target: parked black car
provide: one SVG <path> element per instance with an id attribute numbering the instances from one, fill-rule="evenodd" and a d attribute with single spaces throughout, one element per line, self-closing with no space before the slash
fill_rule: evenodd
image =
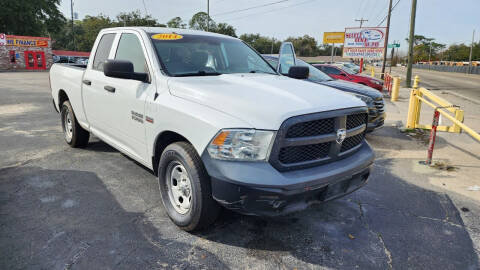
<path id="1" fill-rule="evenodd" d="M 367 127 L 367 131 L 370 132 L 375 129 L 383 126 L 386 115 L 384 109 L 384 103 L 383 96 L 379 91 L 367 86 L 346 81 L 340 80 L 336 80 L 309 64 L 300 59 L 296 58 L 294 63 L 298 66 L 307 66 L 309 69 L 309 77 L 307 80 L 334 88 L 343 91 L 350 93 L 364 101 L 367 105 L 369 110 L 369 122 Z M 278 63 L 278 56 L 262 55 L 273 67 L 277 67 Z"/>

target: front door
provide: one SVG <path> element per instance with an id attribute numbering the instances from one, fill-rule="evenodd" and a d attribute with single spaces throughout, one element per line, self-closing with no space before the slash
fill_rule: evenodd
<path id="1" fill-rule="evenodd" d="M 26 69 L 33 70 L 42 70 L 46 69 L 45 53 L 40 51 L 26 51 L 24 52 L 25 58 L 25 65 Z"/>

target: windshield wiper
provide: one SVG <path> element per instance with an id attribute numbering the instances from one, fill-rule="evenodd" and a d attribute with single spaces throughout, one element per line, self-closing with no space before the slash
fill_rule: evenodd
<path id="1" fill-rule="evenodd" d="M 215 76 L 220 75 L 223 73 L 213 72 L 206 72 L 202 70 L 201 71 L 188 73 L 175 74 L 174 77 L 180 77 L 197 76 Z"/>

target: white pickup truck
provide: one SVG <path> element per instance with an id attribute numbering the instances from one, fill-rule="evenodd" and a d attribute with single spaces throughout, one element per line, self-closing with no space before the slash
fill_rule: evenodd
<path id="1" fill-rule="evenodd" d="M 311 204 L 337 198 L 363 186 L 367 181 L 374 158 L 373 151 L 365 140 L 367 109 L 364 102 L 350 95 L 324 86 L 290 78 L 308 78 L 308 68 L 292 66 L 283 77 L 254 50 L 239 39 L 217 34 L 182 29 L 127 27 L 106 29 L 100 32 L 93 47 L 90 60 L 86 66 L 54 64 L 49 73 L 54 106 L 59 111 L 66 142 L 73 147 L 86 147 L 90 133 L 154 171 L 158 178 L 161 197 L 170 219 L 181 228 L 188 231 L 203 228 L 211 224 L 219 214 L 220 206 L 246 214 L 269 216 L 280 215 L 304 209 Z M 285 63 L 291 61 L 292 53 L 284 48 L 279 61 Z"/>

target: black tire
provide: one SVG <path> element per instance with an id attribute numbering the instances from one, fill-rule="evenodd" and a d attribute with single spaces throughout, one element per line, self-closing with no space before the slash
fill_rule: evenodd
<path id="1" fill-rule="evenodd" d="M 158 166 L 158 176 L 160 192 L 163 204 L 170 218 L 177 226 L 186 231 L 191 231 L 205 228 L 213 223 L 219 215 L 220 207 L 212 197 L 211 188 L 211 182 L 201 159 L 192 145 L 186 142 L 177 142 L 167 146 L 161 156 Z M 188 174 L 191 191 L 191 201 L 190 206 L 186 213 L 181 213 L 176 210 L 169 195 L 169 188 L 167 182 L 171 180 L 172 165 L 183 166 Z"/>
<path id="2" fill-rule="evenodd" d="M 61 115 L 62 129 L 64 133 L 64 139 L 71 147 L 76 148 L 83 148 L 88 144 L 90 133 L 84 129 L 79 125 L 77 121 L 72 107 L 68 100 L 62 103 L 60 113 Z M 71 127 L 69 128 L 66 122 L 66 117 L 69 117 Z M 69 131 L 68 133 L 67 128 Z"/>

